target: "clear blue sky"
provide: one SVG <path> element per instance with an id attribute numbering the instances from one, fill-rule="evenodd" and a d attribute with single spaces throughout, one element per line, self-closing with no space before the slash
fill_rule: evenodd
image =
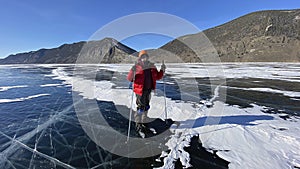
<path id="1" fill-rule="evenodd" d="M 248 13 L 260 10 L 277 9 L 293 9 L 300 8 L 300 0 L 236 0 L 178 0 L 87 0 L 83 1 L 69 0 L 0 0 L 1 4 L 0 9 L 0 58 L 13 54 L 35 50 L 42 48 L 50 48 L 57 47 L 65 43 L 71 43 L 86 40 L 94 33 L 104 25 L 109 23 L 114 20 L 127 15 L 142 12 L 160 12 L 172 14 L 187 20 L 197 26 L 201 31 L 211 27 L 219 25 Z M 171 38 L 153 35 L 139 36 L 123 42 L 136 50 L 147 48 L 158 47 L 168 42 Z"/>

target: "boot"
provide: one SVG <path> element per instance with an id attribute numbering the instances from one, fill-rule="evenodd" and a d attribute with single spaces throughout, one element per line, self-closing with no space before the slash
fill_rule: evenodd
<path id="1" fill-rule="evenodd" d="M 137 132 L 144 130 L 143 129 L 143 127 L 141 123 L 136 123 L 136 124 L 135 128 Z"/>

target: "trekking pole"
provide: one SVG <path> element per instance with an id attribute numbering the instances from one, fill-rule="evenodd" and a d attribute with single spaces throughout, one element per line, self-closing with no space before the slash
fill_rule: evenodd
<path id="1" fill-rule="evenodd" d="M 163 76 L 163 81 L 164 95 L 164 100 L 165 106 L 164 110 L 165 112 L 165 121 L 167 124 L 167 105 L 166 98 L 166 94 L 165 83 L 164 78 Z M 164 60 L 162 60 L 162 64 L 164 65 Z"/>
<path id="2" fill-rule="evenodd" d="M 133 77 L 132 88 L 131 103 L 130 111 L 129 122 L 128 132 L 126 144 L 127 142 L 128 144 L 131 127 L 131 123 L 132 113 L 133 108 L 131 107 L 133 107 L 133 103 L 134 89 L 134 84 L 135 78 L 136 70 L 133 70 Z M 136 67 L 136 62 L 135 65 Z"/>

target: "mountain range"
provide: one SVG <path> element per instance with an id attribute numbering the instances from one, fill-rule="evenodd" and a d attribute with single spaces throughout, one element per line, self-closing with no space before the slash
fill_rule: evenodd
<path id="1" fill-rule="evenodd" d="M 243 16 L 221 25 L 203 31 L 196 34 L 192 34 L 179 37 L 171 41 L 157 49 L 152 49 L 148 51 L 154 61 L 160 61 L 163 59 L 169 62 L 228 62 L 300 62 L 300 9 L 294 10 L 271 10 L 254 12 Z M 57 63 L 61 64 L 70 63 L 127 63 L 132 62 L 136 59 L 137 51 L 132 49 L 112 38 L 106 38 L 98 41 L 85 41 L 62 45 L 56 48 L 48 49 L 42 49 L 25 53 L 20 53 L 12 55 L 0 60 L 0 64 L 48 64 Z"/>

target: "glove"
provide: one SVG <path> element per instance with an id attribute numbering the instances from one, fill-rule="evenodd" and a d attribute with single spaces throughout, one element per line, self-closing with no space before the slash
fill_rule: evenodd
<path id="1" fill-rule="evenodd" d="M 166 65 L 164 64 L 161 65 L 161 69 L 164 73 L 166 69 Z"/>
<path id="2" fill-rule="evenodd" d="M 133 82 L 130 82 L 128 87 L 130 88 L 128 89 L 133 89 Z"/>

